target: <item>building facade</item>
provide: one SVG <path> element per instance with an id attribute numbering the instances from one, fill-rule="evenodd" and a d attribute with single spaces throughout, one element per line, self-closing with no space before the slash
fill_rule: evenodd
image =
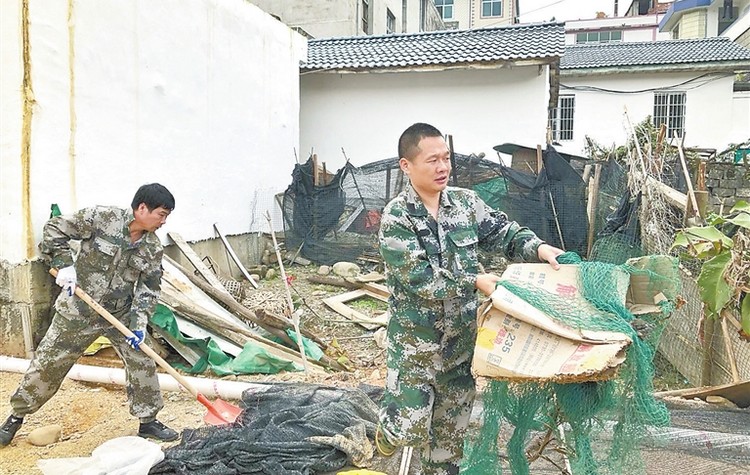
<path id="1" fill-rule="evenodd" d="M 252 0 L 254 4 L 308 38 L 322 38 L 400 33 L 410 33 L 440 30 L 446 28 L 433 0 L 329 0 L 313 2 L 305 0 Z"/>
<path id="2" fill-rule="evenodd" d="M 660 31 L 670 33 L 673 39 L 705 38 L 718 36 L 738 22 L 743 23 L 750 17 L 750 0 L 677 0 L 672 4 L 659 24 Z M 747 31 L 747 26 L 743 29 Z"/>

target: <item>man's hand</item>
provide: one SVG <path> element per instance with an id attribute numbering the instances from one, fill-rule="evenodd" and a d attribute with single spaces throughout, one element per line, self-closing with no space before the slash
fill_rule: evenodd
<path id="1" fill-rule="evenodd" d="M 500 281 L 500 277 L 494 274 L 478 274 L 476 282 L 475 287 L 489 297 L 494 291 L 498 282 Z"/>
<path id="2" fill-rule="evenodd" d="M 67 266 L 69 267 L 64 267 L 58 270 L 56 280 L 56 284 L 63 288 L 69 297 L 72 296 L 75 290 L 77 279 L 76 271 L 74 266 Z"/>
<path id="3" fill-rule="evenodd" d="M 559 270 L 560 266 L 556 258 L 560 255 L 564 253 L 564 251 L 560 249 L 547 244 L 543 244 L 539 246 L 537 251 L 540 262 L 546 262 L 550 264 L 555 270 Z"/>
<path id="4" fill-rule="evenodd" d="M 129 345 L 134 349 L 138 351 L 139 350 L 139 346 L 144 340 L 145 334 L 145 330 L 134 330 L 131 332 L 135 335 L 132 337 L 127 337 L 126 340 Z"/>

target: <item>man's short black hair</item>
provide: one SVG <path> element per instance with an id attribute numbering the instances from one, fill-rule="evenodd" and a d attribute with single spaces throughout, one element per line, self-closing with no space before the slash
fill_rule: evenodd
<path id="1" fill-rule="evenodd" d="M 145 203 L 150 212 L 157 208 L 161 207 L 171 211 L 175 208 L 175 200 L 173 196 L 166 187 L 158 183 L 152 183 L 150 184 L 142 185 L 137 191 L 133 199 L 131 206 L 133 210 L 137 209 L 141 203 Z"/>
<path id="2" fill-rule="evenodd" d="M 404 158 L 410 161 L 419 152 L 418 143 L 425 137 L 442 137 L 442 133 L 434 126 L 424 123 L 415 123 L 406 129 L 399 138 L 398 149 L 399 158 Z"/>

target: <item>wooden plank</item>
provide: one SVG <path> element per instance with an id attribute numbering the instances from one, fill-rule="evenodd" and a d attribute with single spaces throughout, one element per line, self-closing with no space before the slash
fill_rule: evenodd
<path id="1" fill-rule="evenodd" d="M 227 290 L 212 271 L 209 269 L 198 255 L 182 237 L 179 233 L 173 232 L 167 232 L 168 237 L 172 239 L 180 250 L 205 280 L 219 291 L 229 294 Z"/>
<path id="2" fill-rule="evenodd" d="M 213 226 L 216 232 L 220 238 L 225 247 L 229 253 L 232 259 L 245 277 L 256 289 L 259 287 L 255 281 L 250 275 L 223 234 L 219 230 L 216 223 L 214 223 Z"/>
<path id="3" fill-rule="evenodd" d="M 647 179 L 647 184 L 655 187 L 664 197 L 670 204 L 684 211 L 686 210 L 688 201 L 687 195 L 680 192 L 659 181 L 654 178 L 649 176 Z"/>
<path id="4" fill-rule="evenodd" d="M 744 408 L 750 407 L 750 381 L 743 381 L 745 382 L 734 383 L 716 386 L 705 387 L 684 389 L 672 391 L 658 392 L 654 396 L 663 397 L 681 397 L 687 399 L 699 398 L 704 399 L 708 396 L 720 396 L 731 401 L 739 407 Z"/>
<path id="5" fill-rule="evenodd" d="M 366 296 L 382 301 L 386 299 L 380 294 L 363 288 L 323 299 L 323 303 L 336 312 L 370 330 L 376 329 L 387 324 L 389 316 L 387 312 L 384 314 L 374 318 L 366 315 L 346 305 L 347 302 Z"/>

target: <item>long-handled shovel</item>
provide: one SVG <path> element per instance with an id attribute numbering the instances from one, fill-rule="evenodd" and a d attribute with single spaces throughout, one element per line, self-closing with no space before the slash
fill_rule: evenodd
<path id="1" fill-rule="evenodd" d="M 169 364 L 145 343 L 141 343 L 138 348 L 151 358 L 168 373 L 173 377 L 204 406 L 208 409 L 208 413 L 204 417 L 204 422 L 211 425 L 220 425 L 233 423 L 242 411 L 239 407 L 231 404 L 220 399 L 216 399 L 213 403 L 210 401 L 194 387 Z M 75 294 L 111 324 L 126 337 L 134 337 L 132 332 L 103 307 L 79 287 L 75 286 Z M 57 277 L 57 269 L 51 268 L 50 272 L 53 276 Z"/>

